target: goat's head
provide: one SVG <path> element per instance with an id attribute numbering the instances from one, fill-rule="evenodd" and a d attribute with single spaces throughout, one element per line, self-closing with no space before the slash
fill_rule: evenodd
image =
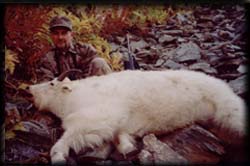
<path id="1" fill-rule="evenodd" d="M 32 99 L 36 107 L 40 110 L 46 110 L 50 108 L 51 104 L 57 103 L 56 102 L 56 100 L 58 100 L 66 93 L 70 93 L 72 89 L 71 88 L 69 82 L 71 82 L 69 78 L 67 78 L 67 75 L 73 72 L 81 72 L 80 70 L 76 69 L 72 69 L 63 73 L 58 77 L 48 82 L 46 82 L 29 86 L 27 89 L 32 96 Z"/>

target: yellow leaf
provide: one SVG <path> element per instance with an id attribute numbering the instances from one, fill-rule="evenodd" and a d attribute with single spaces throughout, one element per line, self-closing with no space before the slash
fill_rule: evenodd
<path id="1" fill-rule="evenodd" d="M 6 140 L 11 139 L 15 137 L 15 133 L 11 130 L 7 131 L 5 134 L 5 138 Z"/>
<path id="2" fill-rule="evenodd" d="M 9 71 L 11 75 L 12 73 L 13 75 L 13 73 L 15 69 L 15 64 L 18 63 L 19 63 L 18 56 L 16 55 L 19 55 L 15 52 L 11 50 L 5 48 L 5 71 Z"/>
<path id="3" fill-rule="evenodd" d="M 20 122 L 16 124 L 13 128 L 13 130 L 18 130 L 25 131 L 25 129 L 22 122 Z"/>
<path id="4" fill-rule="evenodd" d="M 18 86 L 18 89 L 26 89 L 29 85 L 30 84 L 22 83 Z"/>
<path id="5" fill-rule="evenodd" d="M 18 130 L 25 131 L 25 129 L 22 123 L 18 122 L 20 123 L 18 123 L 13 127 L 9 130 L 5 132 L 5 137 L 6 141 L 8 139 L 14 138 L 16 136 L 13 130 Z"/>
<path id="6" fill-rule="evenodd" d="M 124 69 L 122 59 L 122 54 L 119 52 L 115 52 L 113 53 L 112 53 L 111 57 L 111 61 L 112 69 L 115 71 L 120 71 Z"/>

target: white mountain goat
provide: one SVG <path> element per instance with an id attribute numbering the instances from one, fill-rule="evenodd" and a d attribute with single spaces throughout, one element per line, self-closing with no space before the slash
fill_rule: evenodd
<path id="1" fill-rule="evenodd" d="M 71 147 L 77 153 L 83 148 L 89 147 L 94 148 L 102 145 L 103 143 L 118 140 L 117 150 L 124 155 L 136 149 L 134 143 L 136 137 L 141 137 L 149 133 L 162 133 L 171 131 L 180 128 L 198 121 L 204 121 L 213 118 L 213 122 L 218 128 L 227 129 L 236 135 L 243 137 L 245 133 L 245 105 L 242 99 L 235 94 L 233 92 L 227 84 L 220 80 L 199 72 L 182 70 L 178 71 L 166 70 L 168 71 L 124 71 L 102 76 L 95 76 L 80 80 L 71 81 L 67 78 L 62 81 L 62 77 L 53 80 L 49 82 L 33 85 L 29 87 L 30 92 L 33 96 L 35 105 L 41 110 L 48 110 L 52 112 L 62 119 L 62 124 L 65 131 L 62 136 L 52 148 L 50 152 L 52 163 L 61 162 L 65 162 Z"/>

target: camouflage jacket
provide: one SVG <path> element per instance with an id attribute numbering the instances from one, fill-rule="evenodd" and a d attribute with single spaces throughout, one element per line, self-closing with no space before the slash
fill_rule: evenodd
<path id="1" fill-rule="evenodd" d="M 36 70 L 37 76 L 40 78 L 37 80 L 50 80 L 56 77 L 62 73 L 63 72 L 70 69 L 75 68 L 79 69 L 83 71 L 83 73 L 81 77 L 84 78 L 88 76 L 89 69 L 90 65 L 89 65 L 92 60 L 96 57 L 98 57 L 97 53 L 93 46 L 92 46 L 88 44 L 82 44 L 76 43 L 78 44 L 73 44 L 68 50 L 63 52 L 58 50 L 54 48 L 51 50 L 38 61 Z"/>

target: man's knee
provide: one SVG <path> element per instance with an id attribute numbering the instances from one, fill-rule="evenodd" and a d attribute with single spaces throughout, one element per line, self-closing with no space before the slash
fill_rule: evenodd
<path id="1" fill-rule="evenodd" d="M 106 65 L 109 65 L 107 63 L 103 58 L 97 57 L 98 58 L 94 58 L 91 62 L 92 65 L 97 68 L 101 68 Z"/>
<path id="2" fill-rule="evenodd" d="M 112 72 L 112 70 L 108 64 L 105 60 L 105 59 L 98 57 L 96 58 L 94 58 L 91 62 L 90 74 L 93 75 L 102 75 L 107 74 Z"/>

